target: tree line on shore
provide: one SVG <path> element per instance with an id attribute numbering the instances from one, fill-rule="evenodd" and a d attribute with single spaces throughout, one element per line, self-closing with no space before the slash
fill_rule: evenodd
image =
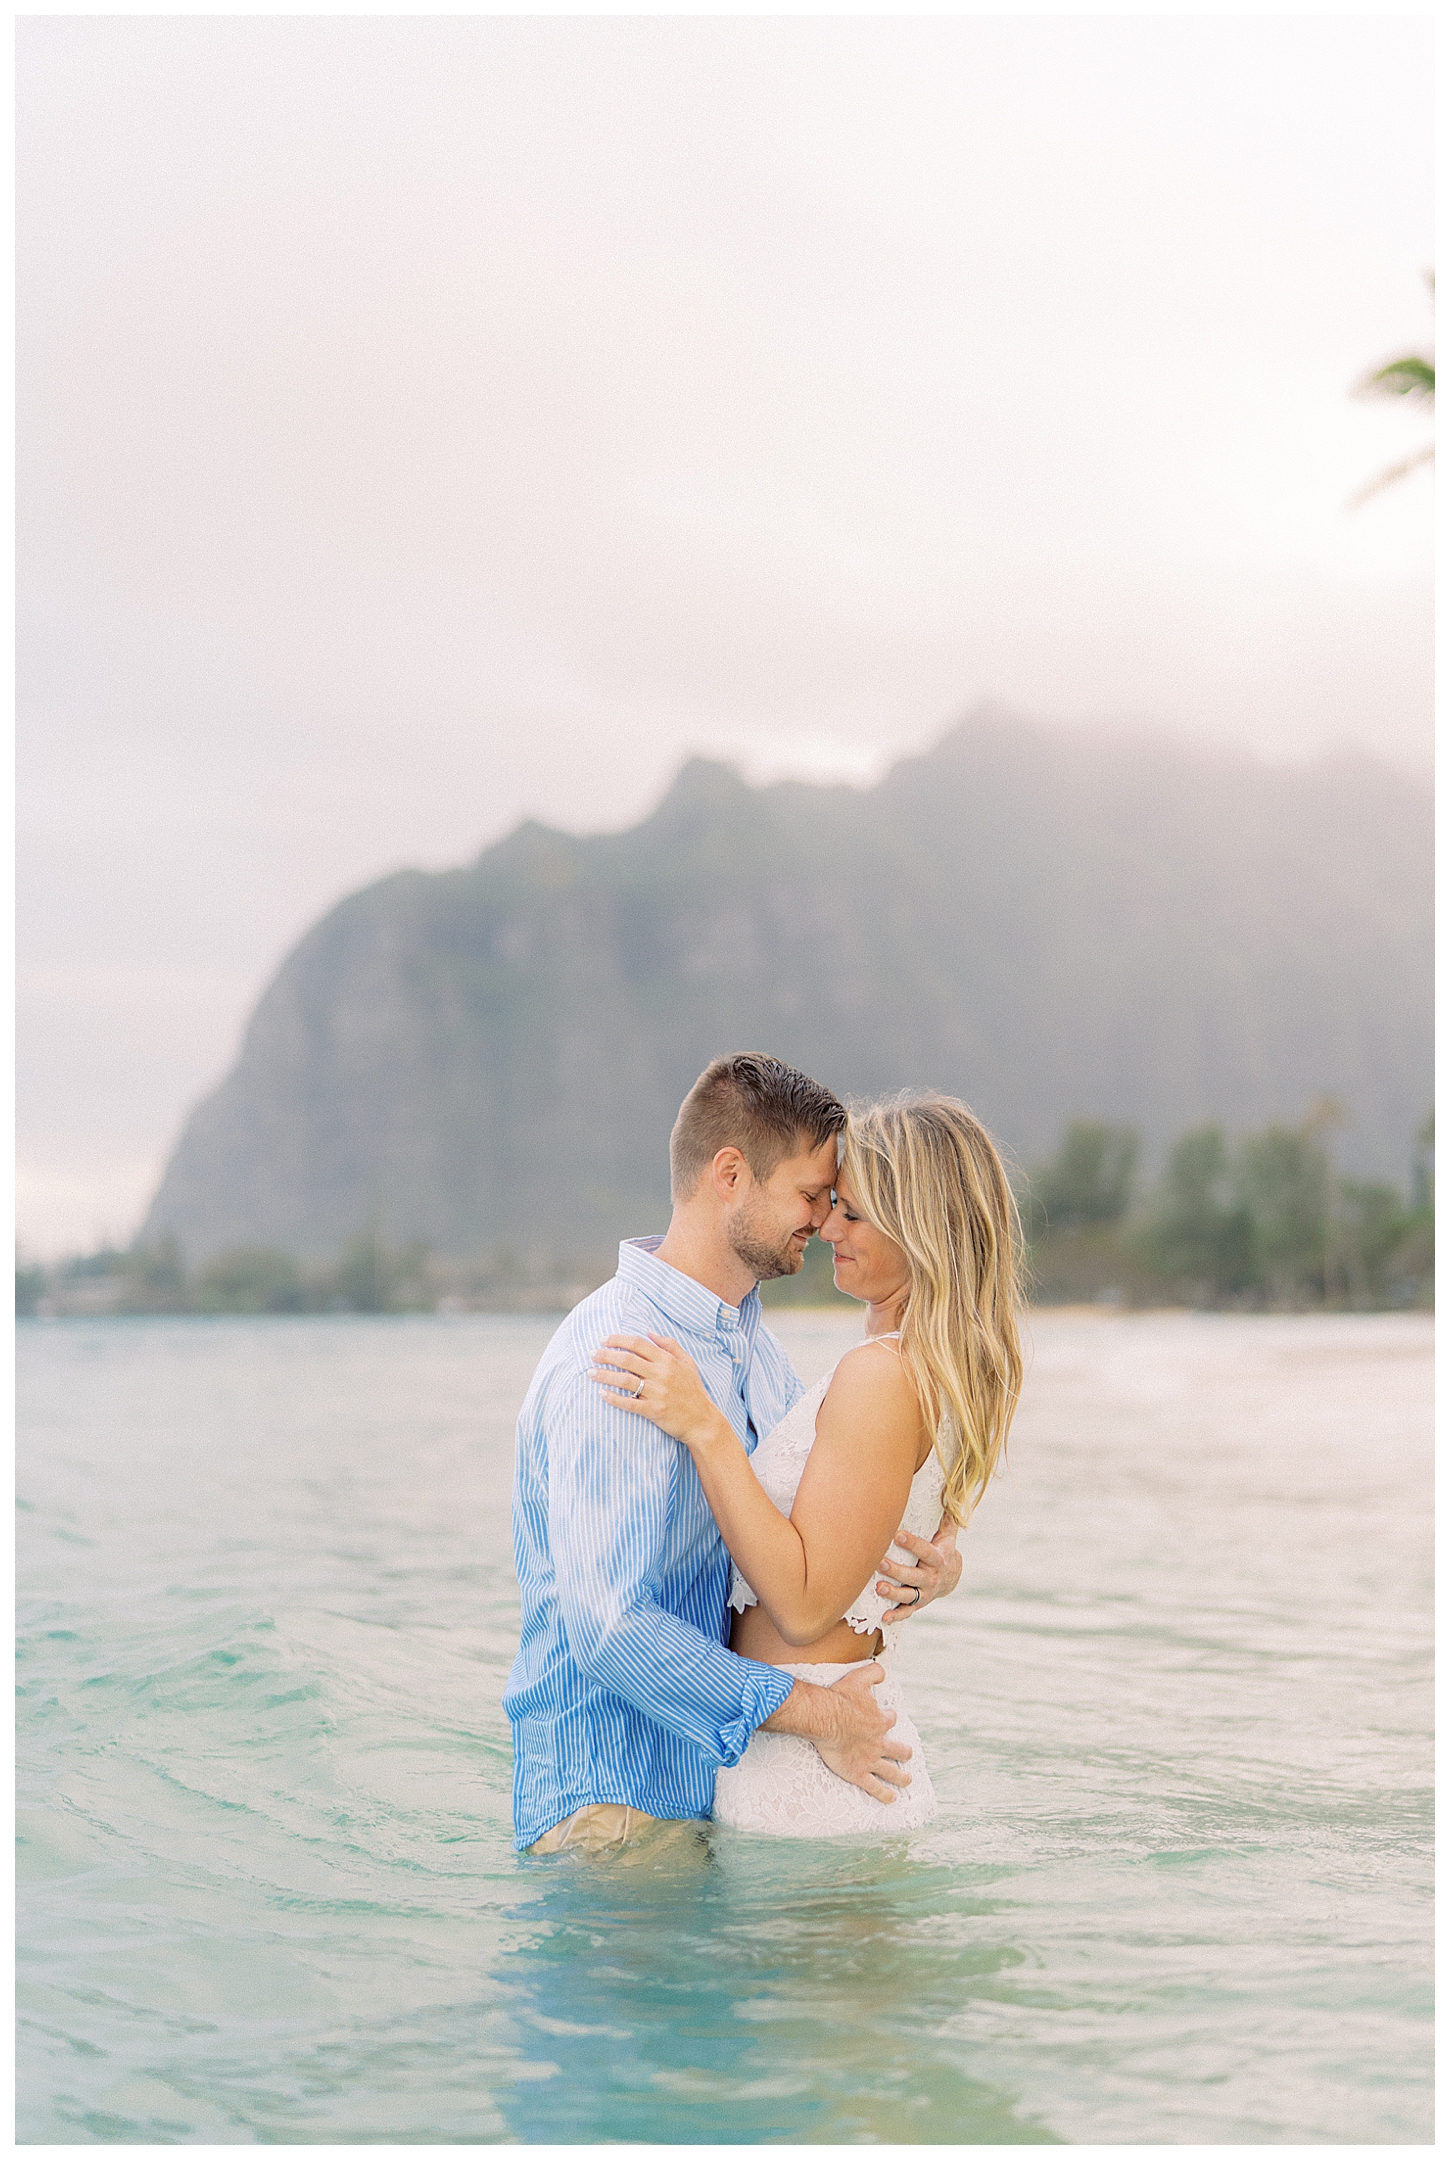
<path id="1" fill-rule="evenodd" d="M 1044 1303 L 1096 1297 L 1136 1304 L 1165 1301 L 1207 1308 L 1262 1309 L 1428 1307 L 1433 1301 L 1434 1234 L 1433 1113 L 1416 1137 L 1408 1194 L 1388 1183 L 1354 1180 L 1335 1173 L 1330 1136 L 1341 1118 L 1336 1103 L 1318 1101 L 1297 1125 L 1275 1124 L 1234 1137 L 1210 1122 L 1179 1136 L 1158 1179 L 1144 1191 L 1138 1187 L 1138 1136 L 1129 1128 L 1084 1120 L 1069 1125 L 1054 1159 L 1025 1181 L 1022 1199 L 1034 1293 Z"/>
<path id="2" fill-rule="evenodd" d="M 377 1230 L 366 1230 L 353 1239 L 334 1263 L 312 1263 L 270 1247 L 240 1247 L 220 1254 L 192 1273 L 176 1238 L 167 1234 L 121 1248 L 110 1246 L 47 1266 L 35 1263 L 17 1265 L 17 1312 L 22 1315 L 95 1316 L 110 1314 L 262 1314 L 373 1313 L 435 1310 L 446 1295 L 422 1246 L 395 1247 Z"/>
<path id="3" fill-rule="evenodd" d="M 1139 1177 L 1140 1140 L 1132 1127 L 1082 1119 L 1069 1124 L 1054 1156 L 1018 1179 L 1032 1296 L 1040 1303 L 1176 1304 L 1209 1309 L 1425 1309 L 1433 1303 L 1433 1116 L 1416 1136 L 1409 1191 L 1337 1175 L 1330 1142 L 1338 1111 L 1327 1101 L 1315 1104 L 1297 1125 L 1276 1124 L 1234 1136 L 1210 1122 L 1180 1136 L 1157 1179 L 1145 1187 Z M 472 1263 L 440 1258 L 419 1245 L 397 1246 L 375 1226 L 359 1232 L 334 1262 L 306 1262 L 273 1247 L 239 1247 L 190 1272 L 175 1238 L 164 1236 L 44 1265 L 17 1263 L 17 1310 L 21 1315 L 366 1313 L 479 1310 L 559 1310 L 594 1285 L 547 1280 L 506 1250 Z M 813 1240 L 802 1274 L 764 1287 L 770 1305 L 834 1302 L 828 1250 Z"/>

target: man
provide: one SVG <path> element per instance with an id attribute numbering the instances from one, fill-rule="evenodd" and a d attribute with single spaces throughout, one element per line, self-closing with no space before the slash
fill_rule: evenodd
<path id="1" fill-rule="evenodd" d="M 669 1335 L 682 1343 L 749 1453 L 804 1390 L 780 1344 L 761 1323 L 758 1281 L 795 1273 L 829 1210 L 846 1112 L 831 1092 L 773 1057 L 742 1055 L 714 1061 L 687 1095 L 670 1138 L 672 1213 L 667 1234 L 623 1241 L 617 1275 L 573 1310 L 545 1351 L 520 1415 L 514 1499 L 515 1556 L 522 1597 L 521 1643 L 503 1699 L 513 1727 L 515 1845 L 532 1851 L 603 1850 L 654 1840 L 709 1816 L 716 1767 L 737 1762 L 757 1727 L 810 1738 L 834 1773 L 871 1791 L 874 1779 L 904 1787 L 906 1749 L 889 1741 L 889 1721 L 870 1693 L 883 1668 L 868 1662 L 827 1688 L 733 1654 L 724 1644 L 730 1562 L 687 1452 L 649 1422 L 612 1406 L 588 1377 L 599 1344 L 615 1331 Z M 910 1539 L 918 1567 L 883 1565 L 911 1610 L 954 1587 L 962 1569 L 951 1534 L 936 1544 Z"/>

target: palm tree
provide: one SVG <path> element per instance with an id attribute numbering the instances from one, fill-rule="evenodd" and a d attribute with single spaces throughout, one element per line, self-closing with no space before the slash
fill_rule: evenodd
<path id="1" fill-rule="evenodd" d="M 1399 357 L 1371 371 L 1356 384 L 1354 394 L 1408 399 L 1417 405 L 1424 405 L 1434 414 L 1435 368 L 1433 355 L 1410 354 Z M 1348 507 L 1356 508 L 1384 488 L 1404 477 L 1417 468 L 1434 460 L 1433 441 L 1384 470 L 1363 486 L 1351 498 Z M 1433 296 L 1434 275 L 1428 272 L 1427 280 Z"/>

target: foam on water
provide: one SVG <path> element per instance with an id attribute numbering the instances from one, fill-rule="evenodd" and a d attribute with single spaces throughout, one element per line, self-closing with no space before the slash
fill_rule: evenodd
<path id="1" fill-rule="evenodd" d="M 968 1533 L 964 1592 L 917 1623 L 905 1667 L 944 1813 L 918 1838 L 804 1846 L 716 1833 L 705 1864 L 660 1872 L 521 1861 L 509 1849 L 509 1746 L 498 1702 L 516 1630 L 507 1518 L 512 1421 L 549 1324 L 525 1319 L 56 1323 L 21 1328 L 21 2138 L 28 2142 L 1417 2142 L 1429 2138 L 1429 1324 L 1416 1316 L 1283 1319 L 1042 1315 L 1011 1468 Z M 787 1313 L 779 1328 L 809 1378 L 842 1346 L 837 1317 Z"/>

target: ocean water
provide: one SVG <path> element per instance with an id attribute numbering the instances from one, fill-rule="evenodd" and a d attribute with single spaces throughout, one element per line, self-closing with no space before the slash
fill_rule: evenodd
<path id="1" fill-rule="evenodd" d="M 944 1811 L 918 1838 L 806 1846 L 718 1834 L 704 1863 L 660 1872 L 517 1859 L 509 1845 L 509 1740 L 498 1702 L 515 1635 L 507 1513 L 513 1418 L 550 1323 L 518 1318 L 58 1322 L 20 1328 L 20 2138 L 25 2142 L 1406 2143 L 1430 2138 L 1430 1323 L 1416 1316 L 1270 1318 L 1040 1314 L 1010 1468 L 967 1533 L 963 1590 L 913 1624 L 902 1664 Z M 836 1315 L 784 1313 L 778 1325 L 807 1379 L 832 1361 L 852 1325 Z"/>

